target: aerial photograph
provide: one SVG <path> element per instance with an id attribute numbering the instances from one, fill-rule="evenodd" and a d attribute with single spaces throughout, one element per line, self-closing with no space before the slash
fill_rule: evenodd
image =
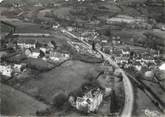
<path id="1" fill-rule="evenodd" d="M 0 117 L 17 116 L 23 116 L 27 117 L 34 116 L 54 117 L 63 116 L 77 117 L 81 116 L 112 117 L 165 117 L 165 0 L 0 0 Z"/>

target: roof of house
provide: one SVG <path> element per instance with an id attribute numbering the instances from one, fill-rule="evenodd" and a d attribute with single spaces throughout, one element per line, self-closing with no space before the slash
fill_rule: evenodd
<path id="1" fill-rule="evenodd" d="M 17 43 L 22 43 L 31 44 L 35 44 L 36 42 L 36 40 L 28 39 L 26 40 L 17 40 Z"/>

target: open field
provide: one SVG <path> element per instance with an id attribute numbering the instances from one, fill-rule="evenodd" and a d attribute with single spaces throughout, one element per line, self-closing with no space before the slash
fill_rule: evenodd
<path id="1" fill-rule="evenodd" d="M 40 102 L 33 98 L 17 90 L 15 90 L 15 89 L 8 86 L 0 83 L 0 102 L 1 100 L 0 104 L 1 114 L 4 115 L 13 116 L 20 115 L 24 116 L 22 115 L 35 115 L 35 112 L 38 110 L 44 110 L 49 107 L 47 106 L 49 105 L 43 104 L 45 103 Z"/>
<path id="2" fill-rule="evenodd" d="M 23 82 L 25 83 L 21 85 L 20 89 L 29 94 L 35 96 L 39 96 L 43 99 L 48 103 L 52 103 L 54 96 L 60 92 L 62 92 L 66 94 L 68 94 L 72 91 L 78 88 L 85 82 L 89 79 L 87 78 L 95 78 L 98 74 L 97 68 L 98 69 L 99 69 L 97 65 L 89 64 L 78 61 L 68 61 L 64 63 L 59 67 L 54 69 L 48 72 L 44 72 L 38 75 L 38 78 L 30 80 L 31 81 Z"/>

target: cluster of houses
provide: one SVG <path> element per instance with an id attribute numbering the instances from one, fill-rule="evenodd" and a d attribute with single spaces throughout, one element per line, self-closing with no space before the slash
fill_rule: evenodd
<path id="1" fill-rule="evenodd" d="M 75 100 L 73 96 L 70 96 L 69 99 L 70 104 L 78 110 L 82 112 L 87 113 L 96 112 L 98 109 L 103 100 L 103 93 L 101 89 L 99 88 L 95 88 L 88 91 L 89 92 L 84 93 L 84 95 L 80 97 L 74 97 L 76 98 Z"/>
<path id="2" fill-rule="evenodd" d="M 134 67 L 137 71 L 141 71 L 142 69 L 142 68 L 146 67 L 144 68 L 150 69 L 155 66 L 157 66 L 157 64 L 154 58 L 154 57 L 151 56 L 144 52 L 140 53 L 136 53 L 132 54 L 133 53 L 129 51 L 131 50 L 126 50 L 122 49 L 119 51 L 115 50 L 117 51 L 112 50 L 112 52 L 114 56 L 114 60 L 115 60 L 117 64 L 119 64 L 120 67 L 127 69 L 131 67 Z M 155 54 L 152 56 L 156 56 L 156 52 Z"/>
<path id="3" fill-rule="evenodd" d="M 34 40 L 30 40 L 22 41 L 21 39 L 20 43 L 18 40 L 17 45 L 17 46 L 21 48 L 24 52 L 27 57 L 32 58 L 42 58 L 44 60 L 58 61 L 62 61 L 66 60 L 70 58 L 70 55 L 69 54 L 57 52 L 55 51 L 56 47 L 56 43 L 53 41 L 49 41 L 48 43 L 44 44 L 42 44 Z"/>
<path id="4" fill-rule="evenodd" d="M 26 66 L 27 65 L 23 63 L 21 64 L 16 64 L 10 65 L 4 64 L 0 64 L 0 74 L 4 76 L 9 77 L 9 78 L 13 76 L 13 74 L 17 74 L 23 71 L 24 69 L 25 71 Z"/>
<path id="5" fill-rule="evenodd" d="M 45 61 L 57 62 L 61 62 L 70 58 L 70 55 L 66 53 L 62 53 L 58 52 L 55 50 L 56 46 L 55 42 L 53 41 L 49 41 L 48 43 L 44 44 L 39 43 L 38 41 L 34 40 L 26 39 L 28 40 L 17 40 L 17 42 L 15 46 L 20 49 L 21 49 L 21 50 L 24 54 L 25 55 L 29 58 L 33 58 L 35 59 L 40 58 L 44 60 Z M 8 64 L 2 63 L 4 64 L 0 64 L 0 74 L 7 77 L 11 77 L 15 74 L 22 72 L 26 67 L 25 66 L 27 65 L 23 64 Z"/>

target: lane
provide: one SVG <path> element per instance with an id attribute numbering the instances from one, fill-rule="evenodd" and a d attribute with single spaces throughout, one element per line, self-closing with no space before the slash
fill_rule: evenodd
<path id="1" fill-rule="evenodd" d="M 134 97 L 133 88 L 131 82 L 123 70 L 121 69 L 120 68 L 115 61 L 112 60 L 110 55 L 106 54 L 99 50 L 97 51 L 102 54 L 105 59 L 117 69 L 119 70 L 123 77 L 124 88 L 125 94 L 125 101 L 124 108 L 122 112 L 121 117 L 131 117 L 133 109 Z"/>

